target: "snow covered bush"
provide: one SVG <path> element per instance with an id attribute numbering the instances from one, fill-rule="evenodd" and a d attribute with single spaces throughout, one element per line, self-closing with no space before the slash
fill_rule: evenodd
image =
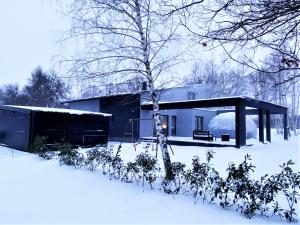
<path id="1" fill-rule="evenodd" d="M 126 166 L 125 167 L 124 174 L 121 180 L 128 183 L 132 183 L 133 181 L 134 178 L 137 183 L 138 181 L 138 177 L 137 177 L 140 171 L 140 169 L 137 164 L 136 162 L 128 162 Z"/>
<path id="2" fill-rule="evenodd" d="M 219 174 L 212 166 L 210 163 L 212 158 L 213 158 L 214 152 L 212 151 L 208 151 L 207 154 L 206 160 L 205 162 L 201 162 L 199 157 L 195 156 L 192 161 L 192 168 L 186 171 L 186 183 L 188 184 L 191 191 L 195 198 L 196 197 L 200 197 L 203 201 L 204 202 L 206 201 L 210 203 L 214 200 L 214 191 L 217 186 L 220 179 Z"/>
<path id="3" fill-rule="evenodd" d="M 143 180 L 142 181 L 143 186 L 144 186 L 144 182 L 147 181 L 152 189 L 153 188 L 153 184 L 156 180 L 158 176 L 157 174 L 160 170 L 159 165 L 158 167 L 157 159 L 149 153 L 149 148 L 148 144 L 145 148 L 145 152 L 142 153 L 136 156 L 135 162 L 139 172 L 138 175 L 139 179 Z"/>
<path id="4" fill-rule="evenodd" d="M 91 172 L 95 171 L 100 164 L 101 162 L 101 153 L 99 149 L 99 147 L 96 147 L 91 149 L 86 152 L 86 157 L 84 163 L 85 167 L 89 169 Z"/>
<path id="5" fill-rule="evenodd" d="M 71 145 L 69 144 L 70 143 L 65 142 L 57 144 L 57 149 L 60 153 L 58 155 L 60 165 L 67 165 L 77 167 L 82 167 L 84 163 L 84 156 L 80 153 L 79 153 L 77 149 L 72 149 Z"/>
<path id="6" fill-rule="evenodd" d="M 46 137 L 42 136 L 36 135 L 34 138 L 33 142 L 30 148 L 31 150 L 31 152 L 35 153 L 39 153 L 39 152 L 47 150 Z"/>
<path id="7" fill-rule="evenodd" d="M 161 183 L 163 189 L 165 193 L 171 194 L 178 194 L 181 190 L 182 192 L 182 186 L 185 185 L 186 181 L 186 173 L 185 169 L 186 165 L 184 163 L 178 162 L 174 162 L 173 161 L 172 166 L 173 176 L 174 174 L 173 180 L 167 179 L 164 178 Z"/>
<path id="8" fill-rule="evenodd" d="M 295 210 L 296 205 L 300 198 L 299 191 L 298 193 L 300 186 L 300 172 L 294 172 L 290 166 L 294 164 L 290 159 L 288 162 L 281 165 L 279 166 L 283 169 L 282 170 L 279 174 L 275 175 L 276 182 L 278 182 L 280 191 L 285 197 L 288 204 L 288 208 L 284 210 L 285 209 L 281 209 L 277 208 L 277 211 L 280 216 L 284 218 L 290 222 L 293 222 L 297 220 L 295 219 L 296 213 L 296 208 Z"/>
<path id="9" fill-rule="evenodd" d="M 47 160 L 49 160 L 55 157 L 56 155 L 55 151 L 49 147 L 47 145 L 46 141 L 46 137 L 37 135 L 38 136 L 35 136 L 33 143 L 31 146 L 31 152 L 36 153 L 41 157 Z"/>
<path id="10" fill-rule="evenodd" d="M 209 127 L 209 131 L 215 135 L 216 137 L 220 138 L 222 134 L 229 134 L 231 138 L 235 138 L 235 113 L 231 112 L 227 113 L 223 113 L 216 116 L 211 120 L 208 126 Z M 257 127 L 255 123 L 250 117 L 246 117 L 246 138 L 248 139 L 257 137 Z"/>

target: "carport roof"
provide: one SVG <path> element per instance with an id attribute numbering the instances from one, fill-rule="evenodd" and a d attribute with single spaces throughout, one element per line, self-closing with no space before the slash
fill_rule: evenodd
<path id="1" fill-rule="evenodd" d="M 188 100 L 184 101 L 164 102 L 159 102 L 159 106 L 161 110 L 174 109 L 182 109 L 203 108 L 215 107 L 234 106 L 238 105 L 260 109 L 267 110 L 274 114 L 281 114 L 286 113 L 287 107 L 256 99 L 244 96 L 236 96 L 234 97 L 226 97 L 206 99 Z M 153 104 L 149 102 L 144 102 L 141 107 L 142 110 L 153 110 Z"/>

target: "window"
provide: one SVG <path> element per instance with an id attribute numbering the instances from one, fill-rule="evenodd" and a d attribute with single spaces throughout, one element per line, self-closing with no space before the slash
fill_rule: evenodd
<path id="1" fill-rule="evenodd" d="M 195 116 L 195 129 L 198 130 L 203 130 L 204 128 L 203 129 L 203 124 L 204 118 L 201 116 Z"/>
<path id="2" fill-rule="evenodd" d="M 167 137 L 168 135 L 168 129 L 169 125 L 168 121 L 169 117 L 168 115 L 161 115 L 160 117 L 161 119 L 161 123 L 163 132 Z M 155 137 L 156 133 L 155 121 L 153 119 L 153 124 L 154 122 L 153 126 L 154 130 L 153 128 L 153 134 Z"/>
<path id="3" fill-rule="evenodd" d="M 187 92 L 187 100 L 195 100 L 195 92 Z"/>
<path id="4" fill-rule="evenodd" d="M 176 116 L 172 116 L 171 119 L 171 136 L 176 136 Z"/>
<path id="5" fill-rule="evenodd" d="M 161 120 L 163 133 L 167 136 L 168 136 L 168 120 L 169 116 L 167 115 L 161 115 Z"/>

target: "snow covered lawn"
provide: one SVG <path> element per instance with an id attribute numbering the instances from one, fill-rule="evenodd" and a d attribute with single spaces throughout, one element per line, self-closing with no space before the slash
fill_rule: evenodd
<path id="1" fill-rule="evenodd" d="M 84 169 L 76 169 L 66 166 L 60 166 L 56 160 L 46 161 L 34 155 L 15 151 L 13 157 L 9 148 L 0 147 L 0 223 L 5 224 L 30 223 L 48 223 L 81 223 L 85 224 L 90 223 L 98 224 L 133 223 L 145 224 L 156 223 L 211 224 L 232 224 L 283 223 L 277 216 L 269 219 L 257 217 L 250 220 L 231 210 L 224 210 L 216 205 L 202 204 L 199 200 L 196 204 L 191 196 L 168 195 L 158 190 L 149 190 L 148 186 L 144 187 L 112 180 L 98 172 L 92 173 Z M 250 154 L 256 167 L 255 176 L 260 176 L 266 173 L 275 173 L 279 171 L 278 165 L 291 159 L 295 162 L 294 169 L 299 171 L 299 137 L 293 137 L 289 142 L 283 141 L 282 136 L 274 137 L 274 143 L 268 144 L 262 144 L 258 143 L 251 147 L 244 147 L 240 149 L 230 148 L 213 148 L 216 153 L 213 163 L 219 172 L 224 172 L 229 162 L 235 162 L 240 163 L 243 159 L 245 154 Z M 175 155 L 171 155 L 172 161 L 180 161 L 190 165 L 193 155 L 199 155 L 204 161 L 207 148 L 201 147 L 194 147 L 172 146 Z M 122 150 L 122 157 L 126 161 L 133 160 L 136 154 L 143 150 L 144 143 L 137 146 L 137 153 L 131 144 L 124 144 Z M 155 155 L 155 145 L 153 153 Z M 116 145 L 119 143 L 110 143 Z M 160 160 L 160 151 L 158 156 Z"/>

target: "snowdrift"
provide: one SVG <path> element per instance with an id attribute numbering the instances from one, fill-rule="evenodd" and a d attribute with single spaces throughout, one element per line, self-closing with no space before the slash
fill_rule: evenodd
<path id="1" fill-rule="evenodd" d="M 229 134 L 231 138 L 235 138 L 235 113 L 231 112 L 227 113 L 223 113 L 214 117 L 210 122 L 209 125 L 209 131 L 212 133 L 217 137 L 219 137 L 223 134 Z M 257 137 L 257 127 L 255 123 L 250 117 L 246 117 L 246 138 L 248 139 Z"/>

